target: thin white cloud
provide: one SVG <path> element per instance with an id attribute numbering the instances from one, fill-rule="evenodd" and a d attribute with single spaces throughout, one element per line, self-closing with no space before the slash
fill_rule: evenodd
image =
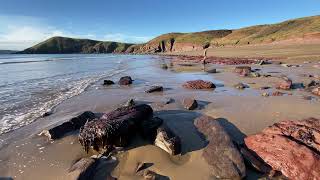
<path id="1" fill-rule="evenodd" d="M 148 41 L 153 37 L 143 36 L 136 36 L 128 35 L 120 33 L 112 33 L 105 35 L 103 38 L 103 40 L 108 41 L 125 42 L 130 43 L 143 43 Z"/>
<path id="2" fill-rule="evenodd" d="M 151 39 L 151 37 L 137 36 L 128 35 L 120 33 L 111 33 L 107 35 L 103 36 L 98 36 L 95 34 L 77 34 L 71 33 L 62 29 L 50 26 L 46 24 L 44 19 L 39 19 L 34 17 L 18 16 L 0 16 L 0 49 L 17 50 L 22 50 L 26 48 L 30 47 L 43 41 L 51 37 L 56 36 L 61 36 L 77 38 L 95 39 L 99 40 L 110 41 L 124 42 L 133 43 L 141 43 L 146 42 Z"/>

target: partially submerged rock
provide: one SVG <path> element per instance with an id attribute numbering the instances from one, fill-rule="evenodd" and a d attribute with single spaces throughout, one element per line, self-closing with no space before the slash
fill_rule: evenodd
<path id="1" fill-rule="evenodd" d="M 62 123 L 62 124 L 48 130 L 46 130 L 42 131 L 39 135 L 44 135 L 48 137 L 50 139 L 58 139 L 73 131 L 78 130 L 83 126 L 84 126 L 87 121 L 91 121 L 95 119 L 96 117 L 94 113 L 89 111 L 86 111 L 80 115 L 69 120 L 69 121 Z"/>
<path id="2" fill-rule="evenodd" d="M 104 85 L 111 85 L 116 84 L 111 80 L 104 80 L 103 86 Z"/>
<path id="3" fill-rule="evenodd" d="M 184 86 L 182 87 L 189 89 L 213 89 L 217 87 L 213 84 L 213 83 L 209 81 L 198 80 L 194 80 L 192 81 L 188 81 L 182 85 Z"/>
<path id="4" fill-rule="evenodd" d="M 285 95 L 285 93 L 278 91 L 274 91 L 273 93 L 272 91 L 272 96 L 281 96 Z"/>
<path id="5" fill-rule="evenodd" d="M 127 145 L 132 135 L 137 132 L 140 127 L 142 122 L 150 119 L 153 115 L 153 111 L 151 107 L 144 104 L 140 105 L 125 107 L 121 107 L 115 110 L 105 114 L 99 119 L 94 121 L 88 122 L 80 130 L 79 141 L 86 151 L 88 153 L 89 148 L 93 147 L 93 149 L 98 151 L 102 149 L 111 150 L 115 147 L 123 147 Z"/>
<path id="6" fill-rule="evenodd" d="M 258 134 L 249 136 L 244 140 L 247 147 L 273 168 L 273 170 L 280 171 L 282 174 L 290 179 L 316 179 L 320 177 L 320 158 L 319 154 L 320 130 L 320 120 L 312 118 L 300 121 L 284 121 L 277 123 L 267 128 Z"/>
<path id="7" fill-rule="evenodd" d="M 123 76 L 125 77 L 121 77 L 118 83 L 120 84 L 118 85 L 128 85 L 132 84 L 133 81 L 131 77 L 129 76 Z"/>
<path id="8" fill-rule="evenodd" d="M 210 166 L 212 174 L 214 177 L 214 179 L 240 179 L 246 176 L 246 171 L 244 163 L 242 157 L 237 149 L 232 142 L 231 138 L 221 125 L 220 125 L 218 121 L 210 117 L 206 116 L 202 116 L 195 120 L 195 125 L 209 143 L 203 150 L 203 156 L 204 158 Z"/>
<path id="9" fill-rule="evenodd" d="M 136 105 L 136 101 L 135 103 L 134 99 L 130 99 L 122 106 L 127 107 Z"/>
<path id="10" fill-rule="evenodd" d="M 161 86 L 152 86 L 145 91 L 146 93 L 161 92 L 163 91 L 163 87 Z"/>
<path id="11" fill-rule="evenodd" d="M 157 129 L 157 134 L 156 138 L 154 142 L 155 146 L 156 146 L 162 149 L 167 152 L 171 155 L 176 155 L 181 153 L 181 142 L 180 137 L 175 134 L 169 127 L 164 124 Z"/>
<path id="12" fill-rule="evenodd" d="M 198 106 L 198 104 L 196 100 L 191 98 L 184 98 L 182 102 L 182 103 L 185 109 L 186 108 L 188 110 L 193 110 L 197 108 Z"/>
<path id="13" fill-rule="evenodd" d="M 237 89 L 242 90 L 246 88 L 248 88 L 248 86 L 242 83 L 237 83 L 239 84 L 235 84 L 234 87 Z"/>

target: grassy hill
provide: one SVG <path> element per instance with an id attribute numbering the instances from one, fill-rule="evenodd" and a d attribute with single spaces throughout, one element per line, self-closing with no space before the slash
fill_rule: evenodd
<path id="1" fill-rule="evenodd" d="M 312 39 L 316 38 L 320 40 L 320 16 L 311 16 L 313 17 L 308 17 L 290 20 L 275 24 L 253 26 L 232 30 L 217 30 L 189 33 L 170 33 L 159 36 L 144 44 L 135 47 L 135 52 L 165 52 L 190 50 L 190 45 L 192 50 L 198 50 L 209 46 L 213 47 L 226 46 L 234 46 L 271 43 L 300 38 L 303 39 L 308 37 Z"/>
<path id="2" fill-rule="evenodd" d="M 170 52 L 181 52 L 199 50 L 209 47 L 232 46 L 239 46 L 248 45 L 276 43 L 285 41 L 298 44 L 307 39 L 313 41 L 318 39 L 320 44 L 320 16 L 311 16 L 313 17 L 308 17 L 290 20 L 275 24 L 264 25 L 260 25 L 231 30 L 215 30 L 190 33 L 172 33 L 164 34 L 155 38 L 144 44 L 133 45 L 133 44 L 113 42 L 107 42 L 84 39 L 77 39 L 62 37 L 54 37 L 25 50 L 19 53 L 115 53 L 119 53 L 123 52 L 130 53 L 147 53 Z"/>
<path id="3" fill-rule="evenodd" d="M 119 52 L 117 53 L 125 52 L 128 47 L 132 45 L 132 44 L 113 42 L 107 42 L 85 39 L 78 39 L 63 37 L 53 37 L 49 39 L 25 50 L 18 53 L 33 54 L 54 54 L 77 53 L 108 53 Z"/>

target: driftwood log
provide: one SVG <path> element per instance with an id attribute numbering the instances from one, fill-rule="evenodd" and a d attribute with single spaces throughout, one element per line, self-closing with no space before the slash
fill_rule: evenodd
<path id="1" fill-rule="evenodd" d="M 151 120 L 153 116 L 153 112 L 152 108 L 148 105 L 142 104 L 144 105 L 140 105 L 125 107 L 121 107 L 109 113 L 104 114 L 101 118 L 94 121 L 88 122 L 80 129 L 79 140 L 81 144 L 84 148 L 87 153 L 92 146 L 93 149 L 98 151 L 102 149 L 109 150 L 115 147 L 123 147 L 127 145 L 129 141 L 133 134 L 140 130 L 143 123 L 145 121 Z"/>

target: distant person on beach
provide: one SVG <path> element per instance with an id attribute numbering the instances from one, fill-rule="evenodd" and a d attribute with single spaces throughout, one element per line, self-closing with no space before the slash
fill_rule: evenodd
<path id="1" fill-rule="evenodd" d="M 202 62 L 203 66 L 203 70 L 205 71 L 205 68 L 207 56 L 207 50 L 209 49 L 205 48 L 203 54 L 203 58 Z"/>

